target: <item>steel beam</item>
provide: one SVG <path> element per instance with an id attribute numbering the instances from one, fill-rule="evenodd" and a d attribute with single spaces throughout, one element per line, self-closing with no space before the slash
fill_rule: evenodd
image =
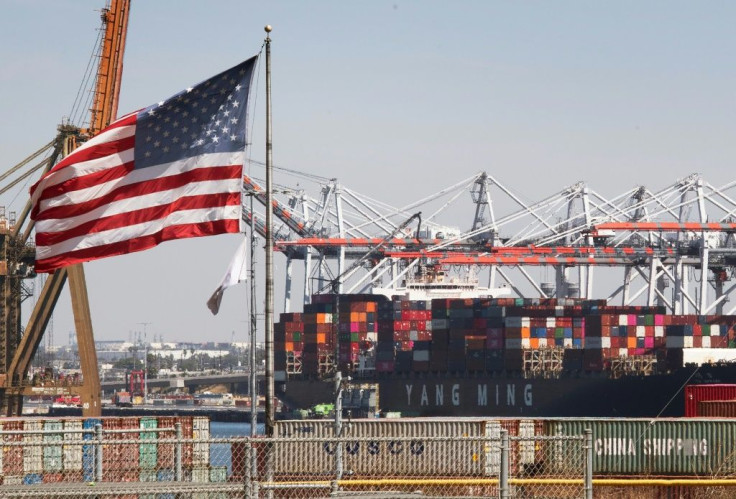
<path id="1" fill-rule="evenodd" d="M 83 413 L 84 417 L 96 417 L 101 416 L 101 391 L 98 365 L 94 341 L 90 310 L 84 270 L 82 264 L 78 264 L 67 267 L 68 277 L 75 323 L 79 353 L 84 385 L 80 393 Z"/>

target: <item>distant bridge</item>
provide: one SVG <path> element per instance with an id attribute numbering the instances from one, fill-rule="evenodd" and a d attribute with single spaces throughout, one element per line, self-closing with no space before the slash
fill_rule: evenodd
<path id="1" fill-rule="evenodd" d="M 214 385 L 221 384 L 228 385 L 230 393 L 248 393 L 250 384 L 250 373 L 239 373 L 208 375 L 202 375 L 181 377 L 159 378 L 149 378 L 147 381 L 147 388 L 158 388 L 183 387 L 191 393 L 195 392 L 202 386 Z M 128 389 L 125 380 L 116 380 L 114 381 L 105 381 L 101 383 L 102 390 L 106 393 Z M 261 372 L 256 374 L 256 381 L 259 386 L 265 381 L 265 373 Z"/>

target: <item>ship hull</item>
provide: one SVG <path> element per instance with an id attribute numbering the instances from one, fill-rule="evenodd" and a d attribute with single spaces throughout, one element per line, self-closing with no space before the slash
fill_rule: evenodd
<path id="1" fill-rule="evenodd" d="M 378 405 L 381 412 L 400 412 L 403 416 L 478 417 L 684 417 L 685 409 L 684 386 L 688 384 L 736 383 L 736 365 L 706 365 L 698 367 L 685 367 L 665 375 L 629 376 L 613 379 L 601 376 L 569 376 L 553 379 L 515 377 L 495 374 L 469 376 L 435 375 L 428 373 L 421 375 L 387 376 L 371 380 L 362 379 L 360 383 L 375 383 L 378 387 Z M 291 379 L 279 387 L 278 393 L 291 409 L 308 408 L 319 403 L 334 402 L 333 382 L 313 379 Z"/>

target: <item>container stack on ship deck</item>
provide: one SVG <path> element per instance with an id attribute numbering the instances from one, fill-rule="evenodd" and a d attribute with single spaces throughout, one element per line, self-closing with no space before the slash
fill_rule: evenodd
<path id="1" fill-rule="evenodd" d="M 604 300 L 489 298 L 416 300 L 389 299 L 375 295 L 340 295 L 338 305 L 334 295 L 318 295 L 302 314 L 282 314 L 276 329 L 276 380 L 286 382 L 281 392 L 292 404 L 309 405 L 311 395 L 316 403 L 330 401 L 330 389 L 320 389 L 314 381 L 327 376 L 333 367 L 336 329 L 340 366 L 353 371 L 355 378 L 374 380 L 381 386 L 381 408 L 424 415 L 559 415 L 644 416 L 656 409 L 657 396 L 648 409 L 627 410 L 639 404 L 633 381 L 638 379 L 642 390 L 663 390 L 680 403 L 682 394 L 676 392 L 683 382 L 736 383 L 736 364 L 686 368 L 696 358 L 712 362 L 736 359 L 735 316 L 667 315 L 663 307 L 629 306 L 608 306 Z M 565 398 L 569 404 L 584 404 L 580 397 L 596 394 L 615 397 L 609 403 L 592 403 L 589 408 L 562 408 L 559 402 L 545 400 L 553 395 Z M 612 410 L 616 397 L 628 397 L 629 403 Z M 666 408 L 668 415 L 681 415 L 683 406 Z M 515 392 L 529 392 L 530 403 Z M 455 404 L 460 399 L 473 400 L 473 404 Z M 313 382 L 295 389 L 299 381 Z"/>

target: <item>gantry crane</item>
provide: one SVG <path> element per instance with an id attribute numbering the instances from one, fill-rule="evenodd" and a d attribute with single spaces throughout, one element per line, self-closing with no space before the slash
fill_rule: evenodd
<path id="1" fill-rule="evenodd" d="M 380 203 L 367 196 L 362 197 L 344 185 L 338 190 L 348 208 L 340 211 L 337 199 L 329 210 L 322 200 L 314 200 L 304 193 L 299 195 L 306 206 L 299 223 L 304 227 L 314 227 L 318 220 L 309 213 L 319 213 L 319 229 L 309 234 L 294 230 L 285 218 L 274 248 L 286 255 L 289 262 L 310 251 L 324 260 L 337 257 L 341 251 L 353 258 L 371 249 L 397 226 L 395 221 L 418 209 L 431 214 L 424 220 L 426 229 L 414 237 L 392 237 L 379 251 L 373 252 L 373 264 L 362 277 L 345 286 L 348 293 L 396 287 L 411 277 L 408 270 L 422 262 L 448 269 L 470 269 L 475 272 L 488 270 L 489 288 L 498 290 L 497 281 L 520 296 L 602 298 L 628 305 L 638 302 L 666 307 L 670 313 L 724 314 L 736 311 L 728 302 L 736 285 L 728 285 L 736 269 L 736 181 L 716 187 L 695 173 L 657 191 L 639 185 L 609 200 L 581 181 L 533 203 L 524 202 L 519 195 L 484 171 L 419 200 L 399 208 Z M 464 232 L 437 224 L 439 214 L 461 196 L 460 192 L 469 193 L 473 203 L 471 230 Z M 553 273 L 552 282 L 533 277 L 536 272 Z M 594 272 L 598 281 L 614 288 L 594 291 Z M 305 262 L 305 304 L 310 295 Z M 287 266 L 286 289 L 290 289 L 291 267 Z M 623 282 L 613 274 L 623 269 Z M 291 311 L 287 295 L 283 310 Z M 437 202 L 441 207 L 427 207 L 427 202 Z M 333 180 L 322 183 L 322 192 Z M 492 198 L 491 191 L 501 191 Z"/>
<path id="2" fill-rule="evenodd" d="M 0 380 L 0 414 L 11 416 L 21 414 L 23 395 L 54 395 L 69 393 L 80 395 L 84 416 L 101 416 L 100 383 L 84 270 L 81 264 L 59 269 L 48 277 L 22 336 L 20 332 L 20 282 L 23 266 L 30 264 L 28 240 L 33 228 L 33 222 L 27 219 L 31 207 L 29 201 L 9 234 L 5 234 L 3 248 L 7 268 L 13 268 L 13 275 L 7 275 L 3 284 L 3 336 L 0 340 L 3 350 Z M 130 8 L 130 0 L 111 0 L 101 12 L 103 34 L 88 129 L 80 129 L 70 125 L 60 125 L 52 156 L 42 164 L 44 173 L 50 169 L 56 161 L 73 151 L 79 143 L 93 136 L 109 124 L 116 117 L 123 66 L 123 60 Z M 82 384 L 75 386 L 49 386 L 38 387 L 29 384 L 27 374 L 30 363 L 39 345 L 61 292 L 67 280 L 69 281 L 82 374 Z"/>

